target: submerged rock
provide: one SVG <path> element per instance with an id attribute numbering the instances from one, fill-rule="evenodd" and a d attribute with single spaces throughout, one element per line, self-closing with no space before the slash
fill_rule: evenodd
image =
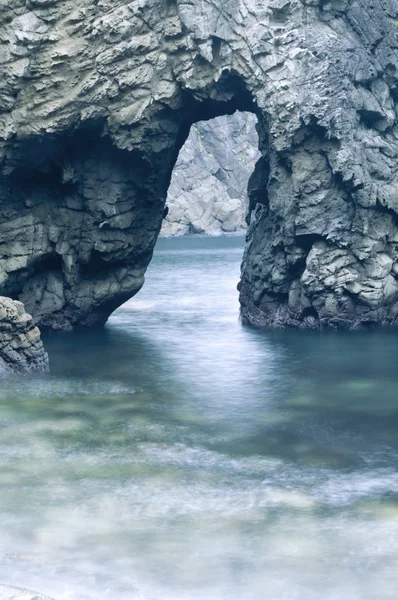
<path id="1" fill-rule="evenodd" d="M 165 237 L 199 233 L 214 235 L 236 232 L 246 232 L 246 215 L 248 208 L 247 186 L 249 178 L 260 155 L 258 149 L 258 136 L 255 128 L 256 118 L 254 114 L 237 112 L 233 115 L 220 117 L 212 120 L 195 124 L 191 129 L 190 134 L 179 155 L 172 177 L 167 199 L 168 213 L 163 223 L 161 235 Z"/>
<path id="2" fill-rule="evenodd" d="M 54 599 L 36 592 L 13 586 L 5 585 L 0 584 L 0 600 L 54 600 Z"/>
<path id="3" fill-rule="evenodd" d="M 249 227 L 240 285 L 241 312 L 246 322 L 269 327 L 350 327 L 362 324 L 397 324 L 398 307 L 398 126 L 396 105 L 398 94 L 397 0 L 328 0 L 237 0 L 194 2 L 183 0 L 64 0 L 15 0 L 3 2 L 0 14 L 0 271 L 0 294 L 20 298 L 38 325 L 66 329 L 103 324 L 113 310 L 140 290 L 164 216 L 167 191 L 176 159 L 193 123 L 241 110 L 256 113 L 261 154 L 250 182 Z"/>
<path id="4" fill-rule="evenodd" d="M 27 372 L 44 372 L 49 370 L 49 365 L 48 356 L 43 346 L 40 335 L 40 331 L 34 324 L 32 317 L 26 313 L 23 304 L 20 302 L 11 300 L 10 298 L 0 297 L 0 374 L 12 372 L 16 373 Z"/>

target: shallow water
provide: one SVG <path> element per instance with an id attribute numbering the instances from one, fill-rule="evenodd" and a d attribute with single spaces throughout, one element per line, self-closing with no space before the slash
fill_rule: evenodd
<path id="1" fill-rule="evenodd" d="M 51 357 L 52 375 L 1 380 L 0 406 L 0 583 L 31 588 L 60 599 L 165 600 L 395 600 L 398 587 L 398 344 L 394 332 L 339 333 L 259 332 L 239 324 L 236 286 L 244 241 L 239 238 L 161 240 L 142 292 L 113 315 L 104 332 L 47 336 L 45 341 Z"/>

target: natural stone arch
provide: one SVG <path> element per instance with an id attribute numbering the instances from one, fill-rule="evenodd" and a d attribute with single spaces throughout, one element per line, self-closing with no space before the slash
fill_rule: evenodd
<path id="1" fill-rule="evenodd" d="M 220 9 L 218 2 L 119 0 L 50 2 L 13 0 L 0 15 L 0 58 L 2 82 L 0 124 L 0 293 L 23 300 L 39 324 L 62 328 L 103 323 L 112 311 L 140 288 L 160 228 L 167 188 L 175 160 L 193 122 L 242 109 L 257 113 L 262 155 L 250 183 L 250 224 L 240 286 L 243 317 L 251 323 L 270 326 L 349 326 L 364 322 L 394 323 L 398 312 L 397 141 L 395 102 L 397 85 L 396 0 L 383 0 L 379 7 L 364 0 L 327 2 L 323 0 L 227 0 Z"/>
<path id="2" fill-rule="evenodd" d="M 198 101 L 189 95 L 176 112 L 163 108 L 150 119 L 167 141 L 168 145 L 159 149 L 160 136 L 154 137 L 139 148 L 130 150 L 118 148 L 104 132 L 104 121 L 95 119 L 74 130 L 50 136 L 30 137 L 19 150 L 17 167 L 9 174 L 7 196 L 4 206 L 12 216 L 2 224 L 3 236 L 9 235 L 11 245 L 22 249 L 19 257 L 12 251 L 3 264 L 10 271 L 4 282 L 4 294 L 20 298 L 40 326 L 67 329 L 72 327 L 102 325 L 116 308 L 140 290 L 162 222 L 168 187 L 175 161 L 193 122 L 232 112 L 238 109 L 254 111 L 252 99 L 233 75 L 226 73 L 215 85 L 209 99 Z"/>

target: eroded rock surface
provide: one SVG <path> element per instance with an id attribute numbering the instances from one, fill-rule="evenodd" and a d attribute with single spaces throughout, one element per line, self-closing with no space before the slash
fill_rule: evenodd
<path id="1" fill-rule="evenodd" d="M 170 236 L 203 233 L 213 235 L 236 232 L 243 233 L 246 229 L 246 215 L 248 207 L 247 194 L 247 186 L 249 178 L 259 157 L 258 146 L 258 136 L 255 128 L 256 118 L 252 113 L 237 112 L 232 115 L 218 117 L 212 120 L 195 124 L 191 128 L 189 136 L 180 152 L 173 173 L 167 197 L 168 213 L 163 223 L 161 236 Z"/>
<path id="2" fill-rule="evenodd" d="M 25 312 L 24 307 L 22 303 L 8 298 L 0 297 L 0 375 L 11 372 L 17 373 L 24 372 L 43 372 L 48 371 L 49 367 L 48 356 L 44 349 L 41 339 L 39 330 L 34 324 L 31 316 Z"/>
<path id="3" fill-rule="evenodd" d="M 3 0 L 0 15 L 0 254 L 0 293 L 21 299 L 40 325 L 63 328 L 101 324 L 115 308 L 140 289 L 161 226 L 169 180 L 178 154 L 193 122 L 242 109 L 257 114 L 262 156 L 250 181 L 250 226 L 239 288 L 244 320 L 267 326 L 353 326 L 363 323 L 395 324 L 398 312 L 398 134 L 396 110 L 398 50 L 398 0 L 235 0 L 198 2 L 190 0 Z"/>

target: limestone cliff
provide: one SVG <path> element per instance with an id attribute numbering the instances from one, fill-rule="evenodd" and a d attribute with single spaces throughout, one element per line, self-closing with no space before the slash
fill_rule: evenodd
<path id="1" fill-rule="evenodd" d="M 250 182 L 250 223 L 240 285 L 240 298 L 244 320 L 264 326 L 354 326 L 364 323 L 396 324 L 398 309 L 398 133 L 396 112 L 398 49 L 397 23 L 398 0 L 226 0 L 221 4 L 214 0 L 2 0 L 0 16 L 0 293 L 22 300 L 40 325 L 62 328 L 103 324 L 111 312 L 140 289 L 161 225 L 173 166 L 193 122 L 243 110 L 257 114 L 261 156 Z"/>
<path id="2" fill-rule="evenodd" d="M 237 112 L 233 115 L 219 117 L 210 121 L 197 123 L 191 127 L 189 136 L 180 152 L 173 173 L 167 197 L 168 213 L 163 223 L 161 236 L 170 236 L 203 233 L 215 235 L 234 232 L 243 233 L 246 229 L 245 219 L 248 207 L 247 188 L 249 178 L 259 157 L 258 146 L 258 136 L 255 128 L 256 120 L 254 114 Z"/>
<path id="3" fill-rule="evenodd" d="M 31 316 L 26 313 L 22 303 L 5 298 L 0 297 L 0 375 L 11 372 L 43 372 L 48 371 L 49 366 L 47 353 L 45 351 L 42 344 L 39 330 L 34 324 Z"/>

